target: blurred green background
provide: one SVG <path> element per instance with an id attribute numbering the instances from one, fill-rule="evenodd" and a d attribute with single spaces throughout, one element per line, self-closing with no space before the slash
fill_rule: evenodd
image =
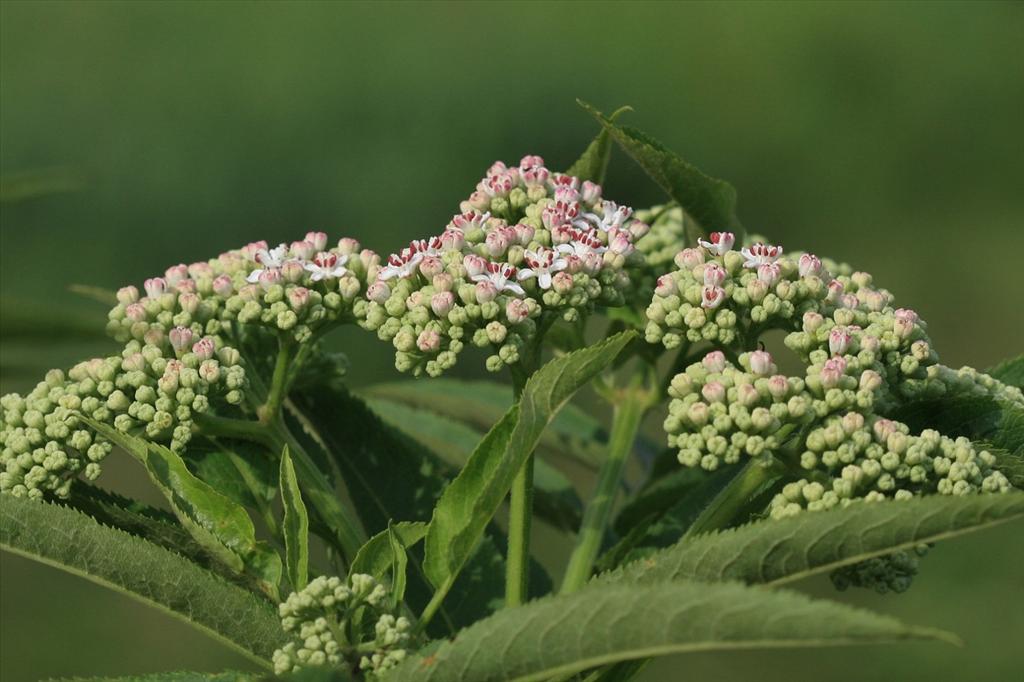
<path id="1" fill-rule="evenodd" d="M 274 243 L 317 229 L 353 236 L 383 253 L 442 227 L 491 161 L 540 152 L 552 167 L 567 167 L 597 129 L 573 103 L 579 96 L 609 110 L 627 102 L 637 110 L 628 117 L 706 170 L 737 185 L 744 224 L 790 247 L 837 255 L 868 271 L 924 316 L 945 362 L 983 367 L 1022 350 L 1021 267 L 1009 254 L 1024 253 L 1024 3 L 791 4 L 545 3 L 470 4 L 5 2 L 0 3 L 0 211 L 0 383 L 3 391 L 25 389 L 46 369 L 102 350 L 103 307 L 67 291 L 75 282 L 112 288 L 262 237 Z M 1024 554 L 1019 523 L 942 545 L 929 556 L 916 587 L 903 596 L 847 595 L 850 599 L 915 622 L 945 627 L 963 635 L 967 648 L 920 644 L 862 649 L 702 655 L 669 659 L 649 668 L 645 680 L 943 680 L 955 674 L 975 680 L 1010 680 L 1020 673 L 1019 641 L 1024 631 Z M 181 668 L 215 670 L 245 662 L 186 627 L 79 579 L 4 554 L 0 567 L 0 679 L 9 682 L 75 674 L 120 674 Z M 394 377 L 389 350 L 353 331 L 337 341 L 354 357 L 354 384 Z M 615 156 L 606 194 L 638 207 L 661 199 L 628 159 Z M 41 339 L 28 331 L 57 316 L 74 319 L 76 331 Z M 133 467 L 114 463 L 105 483 L 138 488 Z M 832 589 L 820 580 L 801 587 L 828 596 Z M 546 536 L 549 548 L 566 544 Z"/>

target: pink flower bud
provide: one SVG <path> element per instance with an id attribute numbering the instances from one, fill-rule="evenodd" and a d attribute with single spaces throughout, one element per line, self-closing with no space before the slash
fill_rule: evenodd
<path id="1" fill-rule="evenodd" d="M 634 220 L 629 225 L 628 230 L 634 242 L 640 239 L 648 233 L 651 227 L 648 224 L 638 220 Z"/>
<path id="2" fill-rule="evenodd" d="M 258 285 L 250 284 L 251 285 L 246 285 L 241 288 L 238 293 L 241 298 L 245 301 L 254 301 L 258 302 L 262 300 L 262 289 Z"/>
<path id="3" fill-rule="evenodd" d="M 391 293 L 390 288 L 386 282 L 378 281 L 369 285 L 366 296 L 368 300 L 380 303 L 384 303 L 389 298 Z"/>
<path id="4" fill-rule="evenodd" d="M 715 373 L 720 373 L 724 371 L 726 364 L 726 359 L 724 353 L 721 351 L 711 351 L 704 356 L 701 361 L 702 365 L 708 372 Z"/>
<path id="5" fill-rule="evenodd" d="M 536 230 L 533 226 L 521 223 L 514 226 L 516 240 L 519 245 L 525 246 L 529 244 L 534 238 Z"/>
<path id="6" fill-rule="evenodd" d="M 212 338 L 208 337 L 204 337 L 192 345 L 192 351 L 197 357 L 201 361 L 207 360 L 213 357 L 215 350 L 215 344 Z"/>
<path id="7" fill-rule="evenodd" d="M 860 349 L 876 352 L 880 349 L 880 341 L 877 336 L 867 335 L 863 335 L 859 340 Z"/>
<path id="8" fill-rule="evenodd" d="M 860 302 L 858 298 L 855 294 L 845 294 L 838 298 L 840 299 L 836 302 L 838 306 L 849 310 L 854 310 L 858 308 Z"/>
<path id="9" fill-rule="evenodd" d="M 803 318 L 803 330 L 808 333 L 812 333 L 821 327 L 824 322 L 824 319 L 822 315 L 816 312 L 810 311 L 804 313 Z"/>
<path id="10" fill-rule="evenodd" d="M 879 419 L 872 425 L 872 429 L 875 435 L 876 439 L 879 443 L 885 443 L 892 434 L 898 432 L 898 429 L 894 421 L 882 418 L 884 419 Z"/>
<path id="11" fill-rule="evenodd" d="M 380 256 L 374 251 L 369 249 L 365 249 L 359 252 L 359 258 L 362 266 L 368 270 L 373 266 L 379 265 L 380 261 Z"/>
<path id="12" fill-rule="evenodd" d="M 706 249 L 714 255 L 721 256 L 728 252 L 733 246 L 735 242 L 735 235 L 730 232 L 712 232 L 709 236 L 709 242 L 698 238 L 698 244 Z"/>
<path id="13" fill-rule="evenodd" d="M 608 249 L 613 253 L 619 255 L 629 255 L 634 249 L 629 233 L 617 229 L 616 233 L 609 243 Z"/>
<path id="14" fill-rule="evenodd" d="M 677 293 L 678 289 L 675 279 L 670 275 L 663 275 L 658 278 L 655 293 L 659 296 L 666 297 Z"/>
<path id="15" fill-rule="evenodd" d="M 311 231 L 306 234 L 305 240 L 313 245 L 316 252 L 322 251 L 326 248 L 328 237 L 326 233 L 317 231 Z"/>
<path id="16" fill-rule="evenodd" d="M 913 324 L 917 322 L 919 318 L 918 314 L 911 309 L 899 308 L 894 313 L 894 317 L 897 319 L 906 320 Z"/>
<path id="17" fill-rule="evenodd" d="M 425 305 L 423 292 L 418 290 L 409 295 L 406 299 L 406 307 L 410 309 Z"/>
<path id="18" fill-rule="evenodd" d="M 844 284 L 839 280 L 833 279 L 835 280 L 830 281 L 827 287 L 828 291 L 825 299 L 830 302 L 836 302 L 845 290 Z"/>
<path id="19" fill-rule="evenodd" d="M 189 278 L 178 280 L 174 287 L 179 293 L 194 293 L 197 289 L 195 281 Z"/>
<path id="20" fill-rule="evenodd" d="M 893 324 L 893 332 L 901 339 L 906 339 L 914 332 L 914 323 L 906 318 L 895 318 Z"/>
<path id="21" fill-rule="evenodd" d="M 273 286 L 279 284 L 282 280 L 282 274 L 280 269 L 264 269 L 259 276 L 259 284 L 264 290 L 268 290 Z"/>
<path id="22" fill-rule="evenodd" d="M 440 259 L 434 256 L 425 256 L 419 264 L 419 269 L 423 276 L 427 278 L 428 280 L 441 273 L 444 271 L 444 265 Z"/>
<path id="23" fill-rule="evenodd" d="M 725 280 L 727 276 L 727 272 L 724 267 L 717 263 L 713 263 L 706 264 L 703 270 L 703 278 L 705 286 L 714 287 L 719 287 Z"/>
<path id="24" fill-rule="evenodd" d="M 356 239 L 346 237 L 339 239 L 337 246 L 339 254 L 346 255 L 350 255 L 359 251 L 360 249 L 360 244 Z"/>
<path id="25" fill-rule="evenodd" d="M 204 261 L 202 261 L 193 263 L 188 266 L 188 274 L 194 279 L 213 277 L 213 270 L 209 263 Z"/>
<path id="26" fill-rule="evenodd" d="M 460 251 L 465 245 L 465 235 L 461 230 L 455 229 L 447 229 L 441 236 L 442 249 L 445 251 Z"/>
<path id="27" fill-rule="evenodd" d="M 719 382 L 713 381 L 704 385 L 701 390 L 702 395 L 708 403 L 724 402 L 726 394 L 726 388 Z"/>
<path id="28" fill-rule="evenodd" d="M 117 300 L 121 303 L 125 305 L 137 302 L 139 298 L 139 290 L 134 286 L 129 285 L 118 290 L 117 295 Z"/>
<path id="29" fill-rule="evenodd" d="M 427 329 L 421 332 L 417 340 L 417 346 L 421 352 L 436 352 L 440 347 L 440 335 L 438 331 L 434 329 Z"/>
<path id="30" fill-rule="evenodd" d="M 554 274 L 552 278 L 552 289 L 558 293 L 563 295 L 569 293 L 573 288 L 574 284 L 572 275 L 563 271 L 561 271 Z"/>
<path id="31" fill-rule="evenodd" d="M 485 246 L 489 255 L 496 257 L 503 255 L 507 251 L 509 244 L 507 237 L 502 231 L 492 231 L 485 237 Z"/>
<path id="32" fill-rule="evenodd" d="M 496 286 L 491 282 L 486 280 L 477 283 L 475 289 L 476 298 L 477 302 L 482 303 L 493 301 L 498 292 Z"/>
<path id="33" fill-rule="evenodd" d="M 151 298 L 157 298 L 165 292 L 167 288 L 167 283 L 163 278 L 157 277 L 155 278 L 146 279 L 144 283 L 144 288 L 148 297 Z"/>
<path id="34" fill-rule="evenodd" d="M 822 266 L 820 259 L 814 255 L 809 253 L 805 253 L 800 256 L 798 264 L 798 269 L 800 276 L 804 277 L 813 276 L 819 276 L 821 272 Z"/>
<path id="35" fill-rule="evenodd" d="M 865 422 L 863 415 L 855 412 L 850 412 L 843 416 L 841 422 L 843 430 L 848 434 L 850 434 L 863 428 Z"/>
<path id="36" fill-rule="evenodd" d="M 705 262 L 704 254 L 702 250 L 694 248 L 686 248 L 679 252 L 674 258 L 674 262 L 680 269 L 691 270 L 697 266 Z"/>
<path id="37" fill-rule="evenodd" d="M 290 283 L 296 283 L 303 279 L 305 272 L 305 268 L 302 262 L 295 260 L 287 260 L 282 266 L 280 271 L 283 280 Z"/>
<path id="38" fill-rule="evenodd" d="M 487 272 L 488 262 L 482 257 L 475 255 L 466 255 L 463 260 L 463 264 L 470 278 Z"/>
<path id="39" fill-rule="evenodd" d="M 169 339 L 171 344 L 175 351 L 180 352 L 185 350 L 192 344 L 193 333 L 191 329 L 187 327 L 179 326 L 172 329 L 169 333 Z"/>
<path id="40" fill-rule="evenodd" d="M 470 196 L 468 202 L 473 209 L 480 210 L 486 210 L 490 205 L 490 198 L 482 192 L 478 191 L 474 191 Z"/>
<path id="41" fill-rule="evenodd" d="M 213 280 L 212 285 L 213 290 L 217 295 L 225 298 L 230 296 L 233 292 L 233 286 L 231 278 L 226 275 L 220 275 Z"/>
<path id="42" fill-rule="evenodd" d="M 146 320 L 148 315 L 144 306 L 139 303 L 132 303 L 126 307 L 125 314 L 128 319 L 134 322 L 141 322 Z"/>
<path id="43" fill-rule="evenodd" d="M 287 296 L 291 308 L 296 312 L 304 310 L 309 303 L 310 295 L 310 290 L 304 287 L 299 286 L 288 289 Z"/>
<path id="44" fill-rule="evenodd" d="M 822 385 L 826 389 L 836 387 L 845 374 L 846 366 L 846 360 L 841 356 L 837 356 L 825 362 L 820 373 L 820 377 Z"/>
<path id="45" fill-rule="evenodd" d="M 756 388 L 750 384 L 741 384 L 736 387 L 737 399 L 739 403 L 747 407 L 750 407 L 754 405 L 759 401 L 761 396 Z"/>
<path id="46" fill-rule="evenodd" d="M 442 318 L 446 317 L 453 307 L 455 303 L 454 294 L 450 291 L 442 291 L 432 296 L 430 304 L 435 315 Z"/>
<path id="47" fill-rule="evenodd" d="M 291 255 L 296 258 L 302 260 L 307 260 L 313 257 L 318 252 L 316 247 L 311 241 L 295 241 L 291 243 L 290 248 Z"/>
<path id="48" fill-rule="evenodd" d="M 150 327 L 144 334 L 143 339 L 146 344 L 154 346 L 161 346 L 165 340 L 165 335 L 162 329 L 155 327 Z"/>
<path id="49" fill-rule="evenodd" d="M 789 390 L 789 384 L 787 379 L 785 376 L 776 374 L 769 379 L 767 385 L 767 389 L 772 396 L 777 399 L 781 399 L 785 397 Z"/>
<path id="50" fill-rule="evenodd" d="M 777 369 L 773 361 L 771 354 L 766 351 L 759 350 L 750 353 L 749 360 L 750 368 L 753 373 L 759 376 L 766 376 L 774 373 Z"/>
<path id="51" fill-rule="evenodd" d="M 877 372 L 873 370 L 865 370 L 860 377 L 859 385 L 862 390 L 873 391 L 881 387 L 883 381 L 881 375 Z"/>
<path id="52" fill-rule="evenodd" d="M 511 324 L 517 324 L 525 320 L 529 317 L 529 308 L 527 304 L 524 300 L 514 298 L 509 300 L 506 306 L 506 317 Z"/>
<path id="53" fill-rule="evenodd" d="M 870 310 L 874 312 L 879 312 L 883 310 L 888 301 L 886 296 L 877 291 L 869 291 L 864 294 L 864 305 Z"/>
<path id="54" fill-rule="evenodd" d="M 595 274 L 601 270 L 604 264 L 604 260 L 602 255 L 598 253 L 591 253 L 585 255 L 582 260 L 583 270 L 589 274 Z"/>
<path id="55" fill-rule="evenodd" d="M 601 186 L 588 180 L 582 183 L 581 192 L 581 197 L 583 202 L 589 204 L 593 204 L 601 199 L 602 190 Z"/>
<path id="56" fill-rule="evenodd" d="M 262 250 L 268 250 L 268 244 L 265 239 L 257 241 L 251 242 L 241 248 L 242 254 L 251 261 L 255 261 L 258 253 Z"/>
<path id="57" fill-rule="evenodd" d="M 190 314 L 194 314 L 198 308 L 200 301 L 200 299 L 198 295 L 194 293 L 183 293 L 178 295 L 178 304 L 181 310 L 189 313 Z"/>
<path id="58" fill-rule="evenodd" d="M 538 155 L 524 155 L 520 161 L 519 166 L 520 170 L 524 171 L 531 168 L 540 167 L 544 167 L 544 161 L 542 157 Z"/>
<path id="59" fill-rule="evenodd" d="M 725 300 L 726 294 L 725 290 L 719 287 L 709 286 L 705 286 L 702 290 L 702 307 L 709 309 L 716 309 Z"/>
<path id="60" fill-rule="evenodd" d="M 758 268 L 757 275 L 759 280 L 770 286 L 774 284 L 781 277 L 781 267 L 777 262 L 760 265 Z"/>
<path id="61" fill-rule="evenodd" d="M 844 326 L 836 326 L 829 332 L 829 346 L 830 352 L 834 355 L 841 355 L 845 354 L 852 340 L 852 335 L 849 329 Z"/>
<path id="62" fill-rule="evenodd" d="M 179 265 L 172 266 L 165 271 L 165 279 L 167 284 L 174 287 L 179 281 L 188 277 L 188 267 L 184 264 L 177 264 Z"/>

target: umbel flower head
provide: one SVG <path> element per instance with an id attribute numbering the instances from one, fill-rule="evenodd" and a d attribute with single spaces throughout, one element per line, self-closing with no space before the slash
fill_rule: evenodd
<path id="1" fill-rule="evenodd" d="M 318 666 L 345 667 L 351 672 L 378 673 L 395 666 L 405 658 L 410 639 L 411 624 L 404 616 L 398 616 L 390 604 L 388 591 L 370 575 L 352 574 L 346 579 L 322 576 L 314 579 L 303 590 L 291 594 L 279 607 L 282 627 L 293 639 L 275 652 L 272 658 L 276 675 Z"/>
<path id="2" fill-rule="evenodd" d="M 436 376 L 453 366 L 466 343 L 489 349 L 486 367 L 493 372 L 519 361 L 527 345 L 556 318 L 574 323 L 597 306 L 621 305 L 629 285 L 629 270 L 643 263 L 633 244 L 648 231 L 647 225 L 632 218 L 632 209 L 601 198 L 601 186 L 548 170 L 539 156 L 525 156 L 517 167 L 495 162 L 441 234 L 415 241 L 388 258 L 367 291 L 365 326 L 395 346 L 397 369 Z"/>
<path id="3" fill-rule="evenodd" d="M 885 499 L 905 499 L 928 494 L 957 495 L 1004 492 L 1012 487 L 1006 476 L 995 468 L 995 457 L 964 438 L 950 438 L 930 429 L 913 435 L 907 425 L 886 417 L 899 407 L 919 399 L 948 395 L 986 396 L 1024 406 L 1022 392 L 970 368 L 956 370 L 940 365 L 922 320 L 913 310 L 895 307 L 891 293 L 874 287 L 871 276 L 806 253 L 786 255 L 781 247 L 758 242 L 736 250 L 733 235 L 715 232 L 697 248 L 683 249 L 673 257 L 678 270 L 659 278 L 648 312 L 647 340 L 672 348 L 705 342 L 714 348 L 671 380 L 669 414 L 664 424 L 670 446 L 677 448 L 680 464 L 712 470 L 748 457 L 781 459 L 795 478 L 772 499 L 768 511 L 772 518 Z M 833 576 L 837 586 L 861 585 L 884 591 L 907 589 L 923 550 L 893 554 L 843 569 Z M 802 376 L 783 376 L 769 353 L 751 348 L 769 328 L 788 331 L 784 344 L 807 364 Z"/>
<path id="4" fill-rule="evenodd" d="M 66 498 L 73 480 L 80 472 L 92 480 L 100 474 L 100 463 L 112 449 L 110 443 L 93 433 L 81 416 L 111 425 L 121 432 L 168 444 L 173 450 L 182 451 L 191 438 L 194 416 L 210 410 L 211 404 L 237 404 L 242 401 L 245 376 L 236 351 L 208 337 L 193 340 L 187 328 L 177 328 L 158 343 L 128 342 L 120 356 L 93 359 L 76 365 L 66 373 L 54 369 L 27 395 L 9 394 L 0 399 L 0 492 L 37 498 L 47 493 Z"/>
<path id="5" fill-rule="evenodd" d="M 208 261 L 172 266 L 161 276 L 146 279 L 142 293 L 134 286 L 123 287 L 118 293 L 118 304 L 109 313 L 108 332 L 118 340 L 157 341 L 177 328 L 186 329 L 196 338 L 221 335 L 226 324 L 253 325 L 289 334 L 298 342 L 306 341 L 331 324 L 355 320 L 363 313 L 366 284 L 377 277 L 379 258 L 373 251 L 362 249 L 356 240 L 344 238 L 328 249 L 328 236 L 322 232 L 308 232 L 304 239 L 271 247 L 264 241 L 254 242 Z"/>

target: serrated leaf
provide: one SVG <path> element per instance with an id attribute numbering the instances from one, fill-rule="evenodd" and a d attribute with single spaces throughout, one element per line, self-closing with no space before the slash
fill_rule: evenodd
<path id="1" fill-rule="evenodd" d="M 453 641 L 444 643 L 427 656 L 413 656 L 382 677 L 382 682 L 453 682 L 466 679 L 475 682 L 535 682 L 615 662 L 696 651 L 864 644 L 918 638 L 953 639 L 935 630 L 907 626 L 890 617 L 785 591 L 773 591 L 733 584 L 685 583 L 652 585 L 605 585 L 597 589 L 588 587 L 573 594 L 547 598 L 517 608 L 505 609 L 465 630 Z"/>
<path id="2" fill-rule="evenodd" d="M 241 505 L 261 509 L 273 502 L 277 496 L 278 472 L 273 460 L 261 446 L 240 441 L 227 442 L 215 441 L 206 442 L 193 439 L 183 457 L 191 470 L 201 479 L 223 494 Z"/>
<path id="3" fill-rule="evenodd" d="M 452 475 L 465 464 L 483 434 L 474 428 L 430 411 L 414 408 L 389 399 L 369 399 L 369 405 L 389 424 L 419 442 L 455 467 Z M 582 515 L 582 502 L 570 480 L 558 470 L 543 460 L 537 460 L 534 470 L 535 498 L 536 514 L 558 528 L 575 531 L 579 526 Z"/>
<path id="4" fill-rule="evenodd" d="M 761 521 L 734 529 L 685 539 L 675 545 L 599 578 L 601 582 L 641 582 L 645 584 L 681 580 L 723 581 L 736 580 L 751 583 L 780 584 L 903 549 L 952 537 L 1024 516 L 1024 493 L 1013 492 L 962 497 L 933 496 L 903 501 L 889 501 L 854 504 L 842 509 L 804 513 L 790 519 Z"/>
<path id="5" fill-rule="evenodd" d="M 485 432 L 501 419 L 513 401 L 511 386 L 490 381 L 470 381 L 447 378 L 425 380 L 408 380 L 375 384 L 361 391 L 371 399 L 383 399 L 436 413 Z M 606 428 L 594 417 L 576 406 L 566 405 L 542 436 L 538 449 L 541 454 L 555 456 L 567 456 L 591 469 L 599 467 L 604 457 L 604 448 L 608 436 Z"/>
<path id="6" fill-rule="evenodd" d="M 612 144 L 608 130 L 603 128 L 589 145 L 579 159 L 567 170 L 566 174 L 577 177 L 582 181 L 589 181 L 599 184 L 603 184 L 611 153 Z M 633 109 L 627 105 L 617 110 L 609 117 L 609 121 L 615 121 L 618 116 Z"/>
<path id="7" fill-rule="evenodd" d="M 450 585 L 482 537 L 485 529 L 510 489 L 514 478 L 536 446 L 543 431 L 561 407 L 581 388 L 610 365 L 618 354 L 636 335 L 632 332 L 624 332 L 594 345 L 552 360 L 531 376 L 524 387 L 519 403 L 511 408 L 480 443 L 459 475 L 447 488 L 435 509 L 425 543 L 424 573 L 441 593 Z"/>
<path id="8" fill-rule="evenodd" d="M 1008 359 L 989 369 L 986 373 L 1004 383 L 1024 390 L 1024 353 L 1013 358 Z"/>
<path id="9" fill-rule="evenodd" d="M 127 533 L 101 525 L 82 513 L 59 505 L 20 499 L 4 494 L 0 499 L 0 544 L 4 549 L 61 569 L 124 593 L 194 625 L 266 666 L 272 654 L 285 640 L 273 605 L 249 591 L 230 583 L 176 554 Z"/>
<path id="10" fill-rule="evenodd" d="M 308 544 L 309 524 L 308 517 L 287 445 L 282 452 L 280 463 L 280 481 L 279 485 L 283 510 L 282 528 L 286 552 L 285 565 L 293 591 L 298 592 L 306 587 L 308 579 L 309 548 Z"/>
<path id="11" fill-rule="evenodd" d="M 728 182 L 708 176 L 682 159 L 658 141 L 638 129 L 619 125 L 585 102 L 577 100 L 580 105 L 597 120 L 626 153 L 634 159 L 653 181 L 657 184 L 697 222 L 705 235 L 712 231 L 729 231 L 735 233 L 738 241 L 742 241 L 744 230 L 736 215 L 737 192 Z M 687 234 L 691 244 L 695 244 L 696 235 Z"/>
<path id="12" fill-rule="evenodd" d="M 152 481 L 164 495 L 175 515 L 192 536 L 207 552 L 236 572 L 246 572 L 259 580 L 262 588 L 270 596 L 277 599 L 282 567 L 280 556 L 264 543 L 256 541 L 253 522 L 244 508 L 217 491 L 190 472 L 181 457 L 167 448 L 123 433 L 104 423 L 82 416 L 82 420 L 97 432 L 129 453 L 144 465 Z"/>

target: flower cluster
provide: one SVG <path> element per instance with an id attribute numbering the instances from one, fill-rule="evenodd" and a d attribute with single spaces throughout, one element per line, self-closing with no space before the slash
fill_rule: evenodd
<path id="1" fill-rule="evenodd" d="M 81 416 L 111 425 L 125 434 L 142 435 L 151 441 L 167 443 L 178 452 L 191 440 L 194 416 L 210 409 L 211 401 L 236 404 L 242 401 L 246 375 L 238 362 L 237 350 L 220 345 L 208 336 L 179 349 L 170 342 L 158 345 L 129 341 L 121 355 L 81 362 L 66 373 L 54 369 L 27 395 L 9 394 L 0 399 L 0 492 L 38 497 L 45 492 L 62 497 L 67 496 L 72 479 L 80 472 L 93 480 L 100 474 L 100 462 L 110 451 L 112 446 L 101 437 L 94 436 Z"/>
<path id="2" fill-rule="evenodd" d="M 134 286 L 123 287 L 117 294 L 118 304 L 109 312 L 108 331 L 115 339 L 157 342 L 177 329 L 196 338 L 206 335 L 217 337 L 230 324 L 256 325 L 291 334 L 298 342 L 304 341 L 334 321 L 354 321 L 362 312 L 367 282 L 376 279 L 380 259 L 373 251 L 362 249 L 356 240 L 342 238 L 333 248 L 327 248 L 328 236 L 321 232 L 310 232 L 301 240 L 271 248 L 265 241 L 254 242 L 242 248 L 226 252 L 209 261 L 171 266 L 162 276 L 146 279 L 142 293 Z"/>
<path id="3" fill-rule="evenodd" d="M 632 218 L 632 209 L 601 198 L 601 186 L 547 170 L 539 156 L 526 156 L 513 168 L 496 162 L 440 235 L 417 241 L 389 257 L 368 289 L 365 326 L 395 346 L 397 369 L 436 376 L 453 366 L 466 343 L 491 350 L 485 366 L 492 372 L 517 362 L 538 331 L 558 318 L 574 323 L 597 305 L 621 305 L 629 285 L 628 269 L 644 261 L 633 244 L 649 230 L 647 225 Z"/>
<path id="4" fill-rule="evenodd" d="M 279 607 L 282 627 L 294 639 L 274 652 L 272 659 L 276 675 L 316 666 L 345 666 L 352 672 L 378 673 L 395 666 L 405 658 L 410 638 L 410 622 L 404 617 L 395 615 L 389 603 L 389 592 L 370 575 L 352 573 L 347 580 L 323 576 L 313 579 L 303 590 L 291 594 Z"/>

